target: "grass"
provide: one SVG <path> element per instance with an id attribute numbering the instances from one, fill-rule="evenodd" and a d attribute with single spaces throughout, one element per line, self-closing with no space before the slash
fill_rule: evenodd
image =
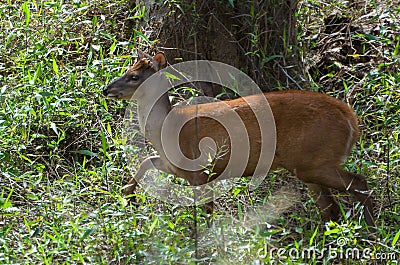
<path id="1" fill-rule="evenodd" d="M 136 196 L 139 203 L 130 205 L 120 190 L 130 177 L 121 131 L 121 121 L 126 103 L 103 99 L 101 88 L 133 62 L 132 48 L 153 44 L 139 29 L 139 22 L 145 20 L 145 9 L 132 7 L 128 1 L 58 1 L 3 1 L 0 6 L 0 264 L 196 264 L 196 254 L 202 263 L 260 264 L 257 260 L 267 263 L 314 264 L 329 264 L 340 261 L 340 252 L 318 259 L 300 255 L 305 249 L 320 254 L 326 248 L 338 246 L 338 242 L 346 241 L 344 246 L 371 250 L 379 260 L 377 254 L 386 253 L 387 260 L 395 261 L 390 253 L 400 257 L 399 195 L 400 173 L 399 117 L 400 113 L 400 78 L 398 50 L 400 39 L 386 32 L 398 32 L 400 25 L 394 24 L 379 37 L 361 36 L 362 40 L 386 47 L 374 68 L 369 71 L 358 87 L 353 86 L 355 79 L 333 79 L 341 84 L 345 92 L 352 91 L 352 104 L 362 121 L 360 141 L 345 167 L 367 175 L 375 195 L 378 214 L 376 240 L 366 236 L 357 204 L 353 213 L 346 197 L 342 199 L 344 216 L 339 223 L 322 224 L 317 209 L 295 180 L 296 191 L 285 192 L 276 187 L 287 186 L 281 172 L 272 173 L 267 182 L 275 188 L 250 192 L 245 188 L 246 180 L 240 180 L 230 196 L 218 201 L 219 209 L 215 215 L 215 228 L 208 231 L 202 218 L 198 222 L 198 246 L 193 238 L 193 212 L 191 208 L 173 206 L 149 197 L 141 190 Z M 263 219 L 255 224 L 238 221 L 250 204 L 257 205 L 265 193 L 270 194 L 268 207 L 263 209 Z M 302 15 L 312 16 L 321 9 L 310 1 L 302 5 Z M 312 26 L 302 20 L 303 32 L 311 36 Z M 343 89 L 329 89 L 331 95 L 343 96 Z M 398 16 L 399 9 L 388 7 L 391 16 Z M 355 259 L 347 264 L 362 264 Z M 272 249 L 273 255 L 262 255 Z M 326 76 L 336 76 L 333 71 Z"/>

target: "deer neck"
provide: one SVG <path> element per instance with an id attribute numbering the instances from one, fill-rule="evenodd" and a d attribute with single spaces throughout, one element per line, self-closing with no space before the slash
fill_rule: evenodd
<path id="1" fill-rule="evenodd" d="M 149 140 L 157 151 L 162 151 L 161 136 L 161 131 L 164 121 L 171 110 L 171 104 L 169 100 L 168 93 L 165 93 L 154 102 L 154 99 L 151 100 L 143 98 L 138 100 L 138 110 L 139 122 L 142 132 L 147 140 Z"/>

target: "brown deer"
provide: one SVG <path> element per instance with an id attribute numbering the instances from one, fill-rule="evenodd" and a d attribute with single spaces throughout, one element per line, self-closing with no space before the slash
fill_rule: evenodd
<path id="1" fill-rule="evenodd" d="M 323 221 L 336 220 L 340 214 L 340 209 L 330 189 L 335 189 L 339 191 L 349 191 L 363 204 L 365 221 L 370 226 L 374 226 L 373 207 L 371 196 L 365 177 L 359 174 L 343 170 L 341 166 L 342 162 L 350 152 L 359 135 L 357 117 L 351 107 L 338 99 L 320 93 L 304 91 L 281 91 L 247 96 L 255 102 L 259 99 L 266 98 L 272 111 L 276 128 L 276 147 L 271 169 L 282 167 L 288 170 L 307 185 L 310 192 L 320 208 Z M 217 122 L 212 119 L 200 118 L 196 121 L 189 121 L 183 128 L 179 136 L 181 150 L 188 157 L 195 158 L 192 151 L 197 142 L 194 135 L 198 135 L 198 140 L 208 136 L 219 144 L 228 146 L 227 154 L 217 159 L 214 168 L 215 176 L 211 179 L 202 171 L 192 172 L 180 169 L 169 162 L 164 153 L 161 141 L 161 127 L 168 114 L 178 119 L 183 116 L 195 113 L 207 113 L 212 116 L 222 116 L 226 113 L 220 110 L 223 104 L 230 106 L 242 119 L 249 134 L 250 152 L 245 170 L 241 173 L 232 172 L 233 177 L 252 176 L 255 168 L 255 162 L 260 156 L 260 130 L 250 107 L 244 101 L 247 97 L 228 101 L 207 103 L 194 106 L 182 106 L 172 107 L 167 92 L 162 97 L 158 99 L 148 117 L 148 122 L 145 129 L 147 138 L 158 152 L 159 156 L 149 157 L 142 162 L 134 178 L 130 180 L 124 191 L 127 195 L 133 193 L 137 184 L 135 178 L 142 176 L 153 165 L 158 169 L 185 179 L 192 185 L 202 185 L 217 177 L 226 167 L 230 151 L 229 140 L 222 143 L 223 139 L 229 138 L 225 129 Z M 137 99 L 138 106 L 152 104 L 151 99 L 140 93 L 135 93 L 139 86 L 150 76 L 167 66 L 167 60 L 163 53 L 159 52 L 154 57 L 141 53 L 135 65 L 126 72 L 123 76 L 109 84 L 104 90 L 104 95 L 116 99 Z M 158 91 L 159 86 L 150 88 Z"/>

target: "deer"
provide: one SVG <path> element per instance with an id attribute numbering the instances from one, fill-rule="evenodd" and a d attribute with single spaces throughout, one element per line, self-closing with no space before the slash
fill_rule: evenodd
<path id="1" fill-rule="evenodd" d="M 276 147 L 270 171 L 282 167 L 305 183 L 311 196 L 318 206 L 323 221 L 335 221 L 339 219 L 341 212 L 340 208 L 331 190 L 352 193 L 357 201 L 361 203 L 366 224 L 370 227 L 374 227 L 374 222 L 372 194 L 368 187 L 366 176 L 344 170 L 342 164 L 349 154 L 359 136 L 358 119 L 353 109 L 346 103 L 336 98 L 322 93 L 302 90 L 284 90 L 245 96 L 251 98 L 256 105 L 259 99 L 267 99 L 272 112 L 276 129 Z M 250 152 L 244 172 L 231 172 L 232 177 L 243 177 L 252 176 L 255 169 L 254 161 L 260 157 L 260 150 L 258 146 L 260 141 L 259 128 L 248 104 L 244 104 L 244 98 L 201 104 L 197 106 L 172 106 L 167 93 L 164 93 L 157 101 L 148 116 L 148 122 L 145 129 L 147 139 L 151 143 L 159 155 L 146 158 L 141 164 L 133 177 L 124 188 L 124 194 L 133 194 L 137 185 L 136 179 L 140 178 L 152 165 L 159 170 L 187 180 L 189 184 L 195 186 L 204 184 L 218 177 L 226 166 L 229 152 L 234 149 L 228 146 L 228 154 L 220 157 L 215 161 L 214 174 L 211 179 L 203 170 L 191 171 L 183 170 L 169 162 L 162 148 L 161 137 L 162 123 L 169 114 L 174 119 L 179 119 L 183 116 L 196 112 L 200 112 L 223 119 L 226 113 L 222 110 L 222 104 L 230 106 L 244 120 L 244 125 L 249 133 Z M 104 96 L 120 100 L 136 100 L 138 107 L 154 103 L 148 101 L 154 100 L 143 95 L 152 91 L 135 93 L 140 85 L 152 75 L 167 67 L 167 60 L 164 52 L 159 52 L 153 56 L 139 52 L 138 60 L 125 74 L 108 84 L 103 90 Z M 182 153 L 194 159 L 193 148 L 198 142 L 195 138 L 209 137 L 223 145 L 221 138 L 229 137 L 217 123 L 205 118 L 198 118 L 194 127 L 194 120 L 186 123 L 179 136 Z M 152 87 L 148 90 L 159 90 L 159 87 Z M 212 212 L 212 204 L 208 210 Z"/>

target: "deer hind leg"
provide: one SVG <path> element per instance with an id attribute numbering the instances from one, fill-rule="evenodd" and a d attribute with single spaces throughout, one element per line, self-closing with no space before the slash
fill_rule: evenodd
<path id="1" fill-rule="evenodd" d="M 345 186 L 345 190 L 348 190 L 355 195 L 356 199 L 362 203 L 364 207 L 363 211 L 366 223 L 370 226 L 374 227 L 375 225 L 374 220 L 373 207 L 372 192 L 369 190 L 365 176 L 358 174 L 338 169 L 337 168 L 337 174 L 339 174 L 341 179 L 345 181 L 346 185 Z"/>
<path id="2" fill-rule="evenodd" d="M 324 186 L 315 184 L 307 183 L 308 188 L 309 192 L 318 206 L 320 210 L 322 219 L 326 222 L 330 220 L 334 221 L 338 220 L 340 213 L 340 209 L 335 199 L 331 193 L 330 189 Z"/>
<path id="3" fill-rule="evenodd" d="M 373 208 L 373 204 L 370 191 L 369 191 L 365 176 L 359 174 L 348 172 L 338 168 L 326 167 L 328 168 L 320 168 L 318 171 L 304 172 L 298 175 L 299 179 L 307 183 L 311 183 L 323 186 L 327 188 L 331 188 L 335 189 L 339 191 L 347 191 L 353 193 L 358 201 L 362 203 L 364 207 L 364 215 L 366 223 L 370 226 L 374 226 Z"/>

